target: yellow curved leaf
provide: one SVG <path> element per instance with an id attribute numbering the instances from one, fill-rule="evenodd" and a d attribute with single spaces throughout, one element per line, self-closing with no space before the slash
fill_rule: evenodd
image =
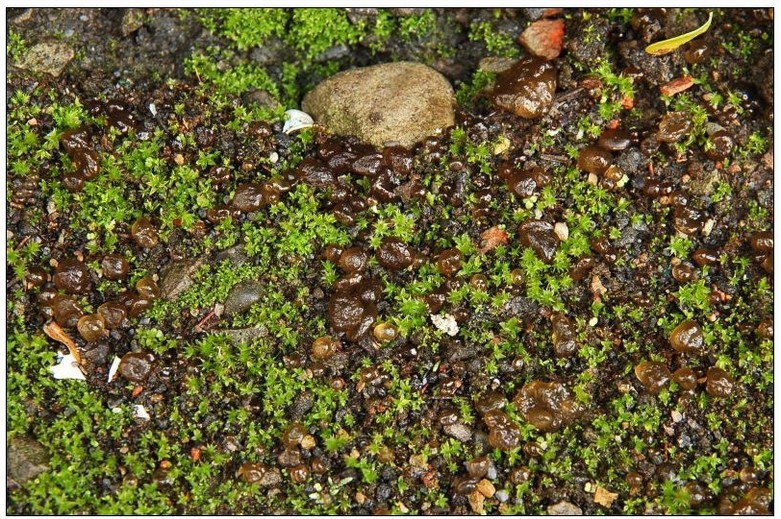
<path id="1" fill-rule="evenodd" d="M 708 20 L 705 24 L 693 31 L 671 38 L 651 44 L 646 47 L 645 51 L 650 54 L 655 55 L 663 55 L 673 51 L 685 43 L 695 38 L 708 30 L 712 21 L 713 13 L 710 11 Z"/>

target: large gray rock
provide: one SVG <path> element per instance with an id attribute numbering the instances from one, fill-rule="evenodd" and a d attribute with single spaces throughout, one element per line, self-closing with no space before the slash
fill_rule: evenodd
<path id="1" fill-rule="evenodd" d="M 15 436 L 10 441 L 8 445 L 7 456 L 7 478 L 19 485 L 23 484 L 49 469 L 48 465 L 49 461 L 49 456 L 44 446 L 35 440 L 25 436 Z"/>
<path id="2" fill-rule="evenodd" d="M 354 69 L 338 73 L 322 82 L 304 97 L 301 108 L 332 133 L 340 135 L 353 135 L 365 142 L 378 147 L 394 143 L 408 148 L 439 130 L 455 124 L 454 109 L 455 103 L 453 89 L 447 79 L 438 72 L 423 64 L 408 62 L 395 62 Z"/>
<path id="3" fill-rule="evenodd" d="M 38 74 L 43 73 L 49 74 L 55 77 L 59 76 L 65 68 L 75 56 L 74 50 L 67 44 L 58 42 L 43 42 L 35 45 L 28 49 L 21 58 L 16 65 L 21 68 Z"/>

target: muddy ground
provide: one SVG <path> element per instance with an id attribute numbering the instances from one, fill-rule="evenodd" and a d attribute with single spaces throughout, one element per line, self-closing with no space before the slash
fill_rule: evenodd
<path id="1" fill-rule="evenodd" d="M 705 10 L 380 9 L 212 10 L 136 9 L 11 9 L 7 11 L 7 514 L 113 513 L 563 514 L 766 513 L 773 511 L 773 10 L 717 9 L 706 34 L 662 57 L 646 54 L 645 45 L 694 30 L 709 18 Z M 283 134 L 283 114 L 319 81 L 343 69 L 398 60 L 424 62 L 442 73 L 457 91 L 456 126 L 409 149 L 378 150 L 319 128 Z M 529 120 L 503 109 L 496 96 L 509 77 L 495 71 L 530 52 L 516 40 L 532 22 L 563 20 L 563 49 L 550 60 L 556 72 L 555 99 L 545 113 Z M 55 379 L 51 367 L 68 352 L 81 359 L 82 380 Z"/>

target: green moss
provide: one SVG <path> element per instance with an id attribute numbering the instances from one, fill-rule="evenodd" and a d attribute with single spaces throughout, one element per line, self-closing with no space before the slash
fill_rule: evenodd
<path id="1" fill-rule="evenodd" d="M 294 10 L 289 31 L 286 40 L 292 47 L 299 50 L 306 61 L 311 60 L 334 45 L 351 45 L 357 43 L 363 35 L 363 27 L 352 25 L 348 19 L 346 13 L 343 9 L 325 8 L 301 8 Z"/>
<path id="2" fill-rule="evenodd" d="M 488 53 L 493 56 L 516 57 L 521 53 L 519 47 L 515 42 L 512 36 L 503 31 L 498 29 L 492 21 L 480 21 L 471 25 L 468 37 L 473 41 L 480 41 L 484 43 Z"/>

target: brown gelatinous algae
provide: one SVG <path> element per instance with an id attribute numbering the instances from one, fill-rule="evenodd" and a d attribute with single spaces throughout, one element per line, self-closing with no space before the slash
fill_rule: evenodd
<path id="1" fill-rule="evenodd" d="M 669 381 L 672 375 L 667 367 L 660 362 L 652 361 L 643 361 L 635 367 L 634 372 L 637 378 L 643 385 L 648 392 L 654 394 L 658 393 Z"/>
<path id="2" fill-rule="evenodd" d="M 701 327 L 694 320 L 686 320 L 681 323 L 672 331 L 669 339 L 672 347 L 677 351 L 681 353 L 689 353 L 702 351 L 704 344 L 704 339 Z"/>
<path id="3" fill-rule="evenodd" d="M 508 70 L 500 75 L 492 95 L 493 102 L 499 108 L 524 118 L 533 119 L 541 117 L 547 113 L 553 104 L 557 82 L 557 75 L 555 66 L 550 62 L 540 58 L 523 58 L 517 62 Z"/>
<path id="4" fill-rule="evenodd" d="M 582 410 L 567 387 L 559 382 L 547 382 L 536 380 L 524 385 L 515 396 L 513 401 L 517 409 L 523 414 L 526 421 L 541 431 L 547 432 L 556 430 L 570 423 L 579 416 Z"/>

